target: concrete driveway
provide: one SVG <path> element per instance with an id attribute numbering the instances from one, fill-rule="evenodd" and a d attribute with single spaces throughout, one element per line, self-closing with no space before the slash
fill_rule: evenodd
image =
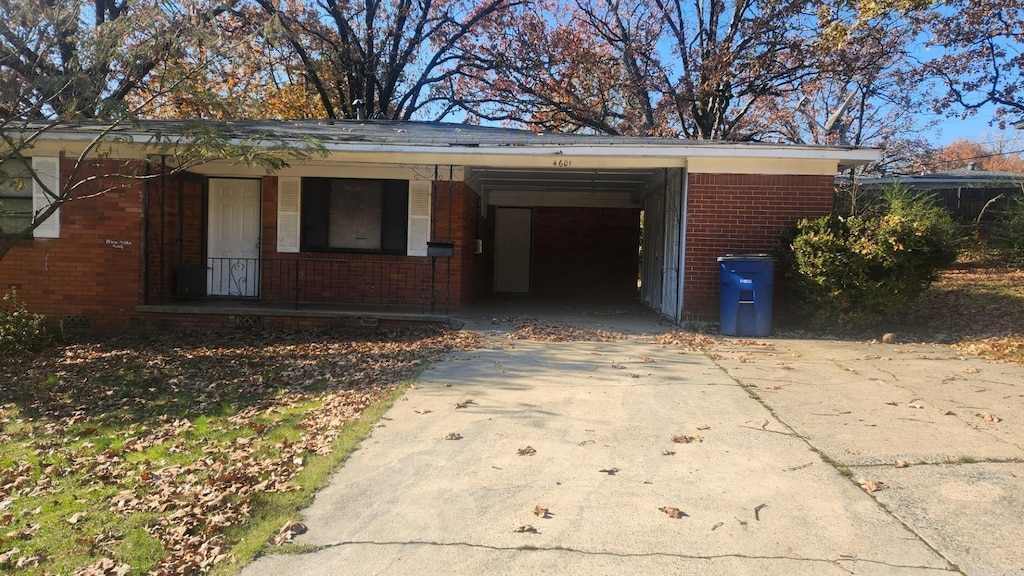
<path id="1" fill-rule="evenodd" d="M 654 318 L 624 315 L 576 320 L 637 335 L 613 342 L 557 342 L 510 341 L 485 318 L 470 318 L 467 328 L 490 333 L 488 348 L 457 355 L 428 369 L 302 515 L 309 531 L 297 539 L 305 552 L 267 555 L 246 568 L 243 575 L 314 574 L 797 574 L 1024 575 L 1024 447 L 1024 369 L 960 356 L 949 348 L 773 339 L 722 341 L 713 355 L 654 343 L 648 334 L 665 330 Z M 870 495 L 857 484 L 860 479 L 874 481 Z M 1001 419 L 992 423 L 977 415 L 988 413 Z"/>

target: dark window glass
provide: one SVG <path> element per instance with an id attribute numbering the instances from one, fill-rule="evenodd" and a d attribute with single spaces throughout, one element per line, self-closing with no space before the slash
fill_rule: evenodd
<path id="1" fill-rule="evenodd" d="M 408 182 L 403 180 L 304 178 L 302 184 L 302 249 L 311 251 L 324 250 L 395 253 L 405 254 L 407 241 Z"/>
<path id="2" fill-rule="evenodd" d="M 17 159 L 9 159 L 0 164 L 0 229 L 9 234 L 18 233 L 26 229 L 31 224 L 33 213 L 32 186 L 31 171 L 27 165 Z"/>

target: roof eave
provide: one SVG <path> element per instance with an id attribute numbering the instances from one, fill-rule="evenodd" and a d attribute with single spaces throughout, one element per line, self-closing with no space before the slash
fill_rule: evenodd
<path id="1" fill-rule="evenodd" d="M 359 155 L 399 154 L 424 158 L 448 157 L 454 162 L 472 164 L 476 159 L 498 161 L 503 158 L 596 158 L 628 157 L 666 160 L 692 158 L 737 158 L 760 159 L 822 160 L 836 161 L 840 171 L 878 161 L 882 154 L 880 149 L 853 147 L 832 147 L 739 142 L 733 143 L 681 141 L 669 144 L 663 142 L 653 143 L 624 138 L 622 142 L 593 144 L 571 143 L 542 143 L 524 142 L 511 145 L 489 145 L 484 143 L 416 144 L 352 141 L 336 141 L 318 142 L 329 153 Z M 146 132 L 119 132 L 117 145 L 135 146 L 143 149 L 172 146 L 177 142 L 166 140 L 156 143 L 154 134 Z M 90 132 L 60 129 L 46 133 L 46 140 L 69 142 L 91 142 L 96 135 Z M 267 137 L 260 143 L 266 146 L 301 145 L 304 141 L 300 139 Z M 252 144 L 252 140 L 239 138 L 231 140 L 235 144 Z M 184 143 L 186 139 L 182 138 L 177 143 Z"/>

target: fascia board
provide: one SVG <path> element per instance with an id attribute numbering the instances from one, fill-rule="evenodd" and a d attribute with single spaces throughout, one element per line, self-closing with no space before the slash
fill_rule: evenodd
<path id="1" fill-rule="evenodd" d="M 609 159 L 620 159 L 636 167 L 685 167 L 687 158 L 730 158 L 758 160 L 790 159 L 795 160 L 830 160 L 846 167 L 874 162 L 881 158 L 881 151 L 873 148 L 839 148 L 743 143 L 694 145 L 684 144 L 668 146 L 654 144 L 506 146 L 448 146 L 391 144 L 350 142 L 328 142 L 322 144 L 330 157 L 342 157 L 351 161 L 382 162 L 381 156 L 401 155 L 403 163 L 476 165 L 502 167 L 558 167 L 558 159 L 571 159 L 573 168 L 604 167 Z M 119 133 L 118 140 L 102 145 L 103 155 L 125 158 L 142 158 L 158 146 L 169 146 L 168 142 L 154 143 L 149 135 Z M 37 148 L 52 149 L 52 142 L 80 143 L 80 146 L 65 146 L 68 152 L 81 151 L 95 134 L 54 131 L 40 139 Z M 266 140 L 267 146 L 302 142 Z M 252 141 L 234 140 L 233 144 L 244 144 Z"/>

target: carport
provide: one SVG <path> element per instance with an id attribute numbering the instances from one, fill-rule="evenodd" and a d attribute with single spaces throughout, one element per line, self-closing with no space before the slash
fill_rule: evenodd
<path id="1" fill-rule="evenodd" d="M 602 168 L 492 168 L 477 166 L 467 168 L 466 180 L 482 197 L 481 215 L 489 226 L 484 240 L 493 243 L 482 283 L 495 295 L 529 295 L 535 298 L 593 302 L 636 301 L 638 292 L 643 303 L 674 319 L 680 319 L 682 268 L 679 240 L 683 167 L 616 168 L 610 158 Z M 675 235 L 666 242 L 665 229 Z"/>
<path id="2" fill-rule="evenodd" d="M 569 300 L 589 302 L 635 301 L 638 294 L 638 277 L 642 276 L 639 289 L 645 304 L 675 318 L 679 311 L 672 306 L 661 308 L 661 294 L 668 292 L 670 302 L 678 302 L 679 261 L 674 259 L 668 271 L 662 265 L 665 243 L 663 232 L 667 227 L 678 233 L 678 210 L 671 216 L 677 224 L 665 226 L 666 206 L 679 207 L 682 190 L 682 167 L 643 168 L 498 168 L 477 166 L 466 168 L 466 180 L 480 195 L 486 230 L 482 236 L 488 264 L 482 273 L 485 294 L 525 296 L 540 300 Z M 666 276 L 672 280 L 664 287 Z M 672 258 L 680 256 L 676 249 Z"/>

